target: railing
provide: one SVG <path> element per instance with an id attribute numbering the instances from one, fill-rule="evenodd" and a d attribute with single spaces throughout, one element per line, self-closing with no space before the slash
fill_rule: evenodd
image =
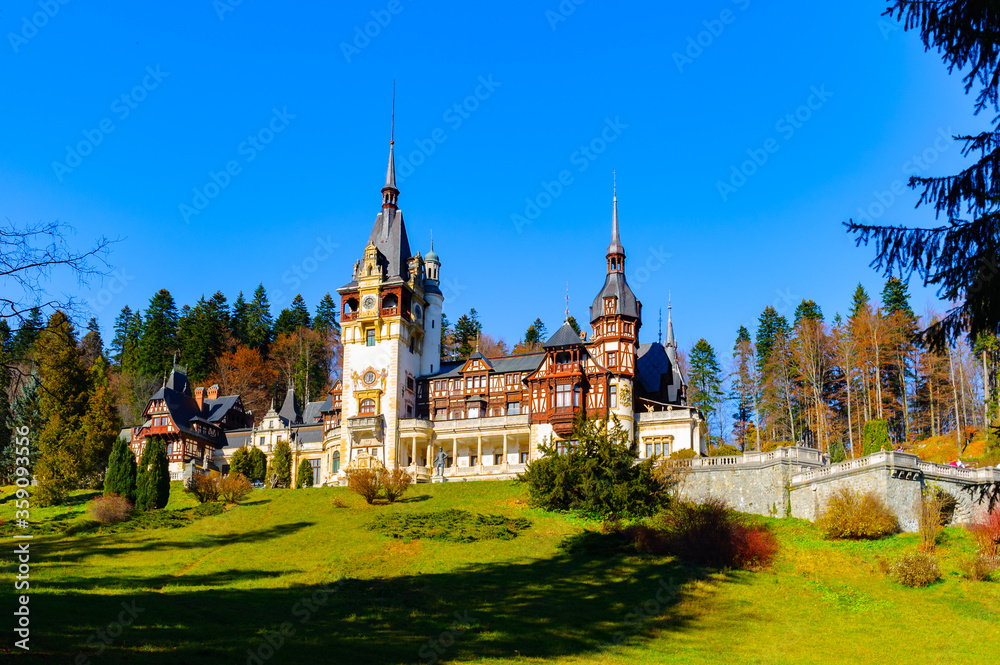
<path id="1" fill-rule="evenodd" d="M 443 434 L 472 431 L 521 426 L 528 427 L 530 417 L 526 414 L 513 416 L 498 416 L 474 418 L 451 420 L 437 420 L 433 422 L 434 430 L 439 435 Z"/>
<path id="2" fill-rule="evenodd" d="M 971 482 L 1000 482 L 1000 470 L 993 468 L 984 468 L 976 469 L 955 467 L 922 461 L 915 454 L 892 451 L 881 451 L 868 456 L 797 474 L 792 477 L 792 483 L 801 483 L 829 477 L 849 474 L 877 466 L 882 466 L 895 471 L 919 473 L 926 477 L 939 478 L 951 478 Z"/>
<path id="3" fill-rule="evenodd" d="M 785 447 L 767 452 L 749 452 L 739 456 L 693 458 L 685 460 L 676 460 L 680 465 L 695 469 L 728 466 L 736 467 L 753 465 L 757 466 L 782 461 L 787 461 L 800 464 L 821 465 L 826 463 L 826 456 L 818 450 L 800 447 Z"/>
<path id="4" fill-rule="evenodd" d="M 358 312 L 344 312 L 342 315 L 342 322 L 352 321 L 356 319 L 358 315 Z"/>

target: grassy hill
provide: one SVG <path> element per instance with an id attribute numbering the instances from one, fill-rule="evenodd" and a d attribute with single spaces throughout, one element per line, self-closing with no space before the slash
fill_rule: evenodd
<path id="1" fill-rule="evenodd" d="M 192 517 L 192 502 L 175 483 L 169 510 L 182 526 L 110 533 L 85 532 L 64 536 L 65 527 L 80 523 L 88 493 L 77 494 L 73 505 L 35 511 L 35 538 L 32 542 L 32 653 L 22 654 L 5 638 L 0 654 L 18 653 L 16 662 L 136 663 L 416 663 L 420 662 L 643 663 L 994 663 L 1000 635 L 1000 583 L 971 583 L 958 576 L 956 560 L 973 549 L 964 529 L 948 528 L 940 553 L 946 579 L 927 589 L 905 589 L 879 574 L 876 559 L 916 548 L 917 536 L 908 534 L 873 543 L 825 542 L 806 521 L 769 519 L 783 548 L 772 570 L 760 573 L 689 569 L 669 559 L 620 551 L 597 534 L 579 534 L 598 525 L 572 516 L 548 514 L 525 505 L 525 488 L 509 481 L 417 486 L 399 505 L 371 507 L 342 488 L 254 491 L 247 504 L 214 516 Z M 453 508 L 527 519 L 531 525 L 512 538 L 464 542 L 410 537 L 392 538 L 367 527 L 382 515 L 405 519 Z M 13 571 L 10 521 L 4 525 L 3 570 Z M 0 499 L 0 518 L 11 519 L 13 510 L 10 487 Z M 129 626 L 108 628 L 123 615 L 123 603 L 138 616 Z M 12 607 L 12 572 L 3 587 L 4 607 Z"/>

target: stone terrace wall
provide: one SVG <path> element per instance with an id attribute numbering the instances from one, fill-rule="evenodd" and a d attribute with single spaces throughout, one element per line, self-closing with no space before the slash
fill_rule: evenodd
<path id="1" fill-rule="evenodd" d="M 826 456 L 813 449 L 797 447 L 787 447 L 764 453 L 748 453 L 739 456 L 698 458 L 682 461 L 688 469 L 679 486 L 679 497 L 700 502 L 710 497 L 719 498 L 738 511 L 763 515 L 785 516 L 788 504 L 788 490 L 793 475 L 811 469 L 822 468 L 827 462 Z"/>
<path id="2" fill-rule="evenodd" d="M 687 470 L 679 486 L 679 497 L 700 502 L 714 496 L 740 512 L 782 517 L 789 513 L 794 517 L 812 520 L 817 519 L 831 494 L 843 488 L 859 491 L 873 491 L 883 498 L 897 515 L 904 531 L 915 531 L 917 527 L 915 504 L 925 487 L 935 487 L 955 497 L 957 507 L 953 523 L 960 524 L 976 521 L 985 513 L 985 506 L 977 504 L 965 489 L 977 483 L 1000 482 L 1000 469 L 963 469 L 921 461 L 915 454 L 885 451 L 830 466 L 827 456 L 809 448 L 789 447 L 766 453 L 750 453 L 733 457 L 698 458 L 682 462 Z"/>

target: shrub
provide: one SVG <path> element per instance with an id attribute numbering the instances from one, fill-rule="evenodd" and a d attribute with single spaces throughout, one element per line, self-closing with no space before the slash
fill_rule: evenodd
<path id="1" fill-rule="evenodd" d="M 862 451 L 864 456 L 883 450 L 891 450 L 892 446 L 891 439 L 889 433 L 887 421 L 883 419 L 875 419 L 865 422 L 862 437 Z"/>
<path id="2" fill-rule="evenodd" d="M 232 455 L 230 462 L 230 472 L 234 473 L 238 473 L 249 477 L 252 473 L 252 463 L 250 459 L 250 454 L 248 449 L 244 446 L 236 450 Z"/>
<path id="3" fill-rule="evenodd" d="M 690 459 L 698 457 L 698 454 L 692 449 L 682 449 L 674 452 L 670 454 L 668 459 Z"/>
<path id="4" fill-rule="evenodd" d="M 192 513 L 197 516 L 201 517 L 218 515 L 222 513 L 224 509 L 223 504 L 215 502 L 207 503 L 200 504 L 192 509 Z"/>
<path id="5" fill-rule="evenodd" d="M 442 511 L 406 512 L 383 513 L 365 527 L 394 538 L 406 540 L 423 538 L 468 543 L 483 540 L 510 540 L 516 538 L 520 532 L 530 527 L 532 522 L 522 517 L 511 517 L 495 514 L 480 514 L 458 509 L 450 509 Z"/>
<path id="6" fill-rule="evenodd" d="M 33 505 L 41 507 L 59 505 L 65 502 L 68 493 L 63 483 L 56 479 L 41 479 L 31 495 Z"/>
<path id="7" fill-rule="evenodd" d="M 390 472 L 382 470 L 384 474 L 383 481 L 383 488 L 386 499 L 389 503 L 393 503 L 403 495 L 407 490 L 411 483 L 411 477 L 406 471 L 400 468 L 397 468 Z"/>
<path id="8" fill-rule="evenodd" d="M 218 488 L 218 498 L 222 501 L 228 504 L 238 504 L 248 496 L 252 491 L 252 486 L 250 482 L 246 477 L 239 473 L 231 473 L 226 476 L 215 480 Z"/>
<path id="9" fill-rule="evenodd" d="M 115 442 L 110 456 L 108 470 L 104 480 L 104 493 L 121 495 L 134 503 L 136 496 L 136 487 L 137 465 L 135 458 L 124 438 L 119 437 Z"/>
<path id="10" fill-rule="evenodd" d="M 115 494 L 108 494 L 96 498 L 90 503 L 88 511 L 92 519 L 102 524 L 115 524 L 127 521 L 131 515 L 134 505 L 125 497 Z"/>
<path id="11" fill-rule="evenodd" d="M 382 486 L 383 474 L 377 469 L 370 468 L 368 469 L 352 469 L 347 472 L 348 488 L 365 499 L 368 504 L 372 504 L 382 490 Z"/>
<path id="12" fill-rule="evenodd" d="M 844 488 L 830 496 L 823 512 L 816 524 L 829 539 L 875 539 L 899 532 L 899 520 L 885 503 L 873 492 L 861 493 Z"/>
<path id="13" fill-rule="evenodd" d="M 889 566 L 889 576 L 898 583 L 911 587 L 926 587 L 942 578 L 936 557 L 924 552 L 913 552 L 902 556 L 892 562 Z"/>
<path id="14" fill-rule="evenodd" d="M 833 464 L 842 462 L 846 460 L 846 451 L 843 442 L 838 440 L 831 443 L 829 447 L 829 452 L 830 462 Z"/>
<path id="15" fill-rule="evenodd" d="M 979 551 L 989 558 L 996 560 L 1000 559 L 1000 508 L 997 508 L 987 514 L 985 518 L 982 522 L 973 524 L 969 527 L 975 536 L 978 543 L 978 547 Z"/>
<path id="16" fill-rule="evenodd" d="M 533 505 L 550 510 L 577 510 L 594 517 L 607 518 L 642 517 L 652 515 L 668 501 L 668 493 L 656 477 L 652 459 L 640 460 L 637 442 L 629 440 L 628 432 L 615 420 L 610 427 L 607 420 L 581 418 L 575 421 L 572 438 L 580 443 L 561 455 L 553 442 L 539 446 L 543 456 L 530 464 L 519 479 L 528 485 L 529 496 Z"/>
<path id="17" fill-rule="evenodd" d="M 737 447 L 727 444 L 709 449 L 709 456 L 738 456 L 743 454 Z"/>
<path id="18" fill-rule="evenodd" d="M 331 502 L 333 507 L 338 509 L 343 508 L 348 508 L 347 504 L 338 496 L 335 496 Z"/>
<path id="19" fill-rule="evenodd" d="M 655 553 L 669 553 L 691 563 L 720 567 L 731 567 L 757 570 L 771 565 L 779 547 L 776 540 L 764 525 L 750 522 L 717 499 L 710 499 L 700 504 L 678 501 L 654 520 L 654 525 L 658 527 L 655 534 L 641 528 L 632 528 L 629 534 L 638 549 Z"/>
<path id="20" fill-rule="evenodd" d="M 288 443 L 284 441 L 279 441 L 274 447 L 270 466 L 267 472 L 267 475 L 273 487 L 287 488 L 291 487 L 291 451 Z"/>
<path id="21" fill-rule="evenodd" d="M 163 442 L 157 438 L 152 438 L 145 442 L 138 466 L 136 498 L 135 508 L 142 511 L 156 509 L 161 509 L 165 507 L 169 499 L 170 480 L 168 462 Z"/>
<path id="22" fill-rule="evenodd" d="M 248 456 L 250 463 L 250 472 L 245 475 L 253 482 L 265 482 L 267 475 L 267 458 L 264 452 L 260 449 L 256 447 L 252 447 L 249 452 Z"/>
<path id="23" fill-rule="evenodd" d="M 209 475 L 205 474 L 195 474 L 186 482 L 186 489 L 191 492 L 200 503 L 216 502 L 219 497 L 219 487 L 216 479 Z"/>
<path id="24" fill-rule="evenodd" d="M 944 506 L 944 499 L 940 490 L 925 489 L 915 503 L 915 510 L 918 520 L 918 530 L 922 539 L 921 551 L 930 552 L 934 551 L 938 540 L 943 530 L 943 521 L 942 517 Z"/>
<path id="25" fill-rule="evenodd" d="M 1000 565 L 1000 561 L 987 555 L 980 551 L 968 558 L 960 561 L 959 566 L 963 576 L 972 581 L 987 581 L 991 579 L 993 574 Z"/>
<path id="26" fill-rule="evenodd" d="M 297 471 L 295 484 L 296 488 L 302 488 L 311 487 L 313 483 L 313 473 L 311 464 L 306 460 L 300 460 Z"/>

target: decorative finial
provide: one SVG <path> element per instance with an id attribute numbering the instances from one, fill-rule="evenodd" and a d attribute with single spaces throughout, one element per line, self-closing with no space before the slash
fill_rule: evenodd
<path id="1" fill-rule="evenodd" d="M 569 284 L 567 281 L 566 288 L 566 294 L 565 298 L 566 302 L 566 310 L 565 308 L 566 321 L 568 322 L 570 318 L 570 307 Z"/>
<path id="2" fill-rule="evenodd" d="M 394 79 L 393 84 L 392 112 L 391 128 L 391 132 L 390 145 L 394 145 L 394 115 L 395 97 L 395 93 L 396 83 Z"/>
<path id="3" fill-rule="evenodd" d="M 658 343 L 662 344 L 662 308 L 659 309 L 658 328 Z"/>

